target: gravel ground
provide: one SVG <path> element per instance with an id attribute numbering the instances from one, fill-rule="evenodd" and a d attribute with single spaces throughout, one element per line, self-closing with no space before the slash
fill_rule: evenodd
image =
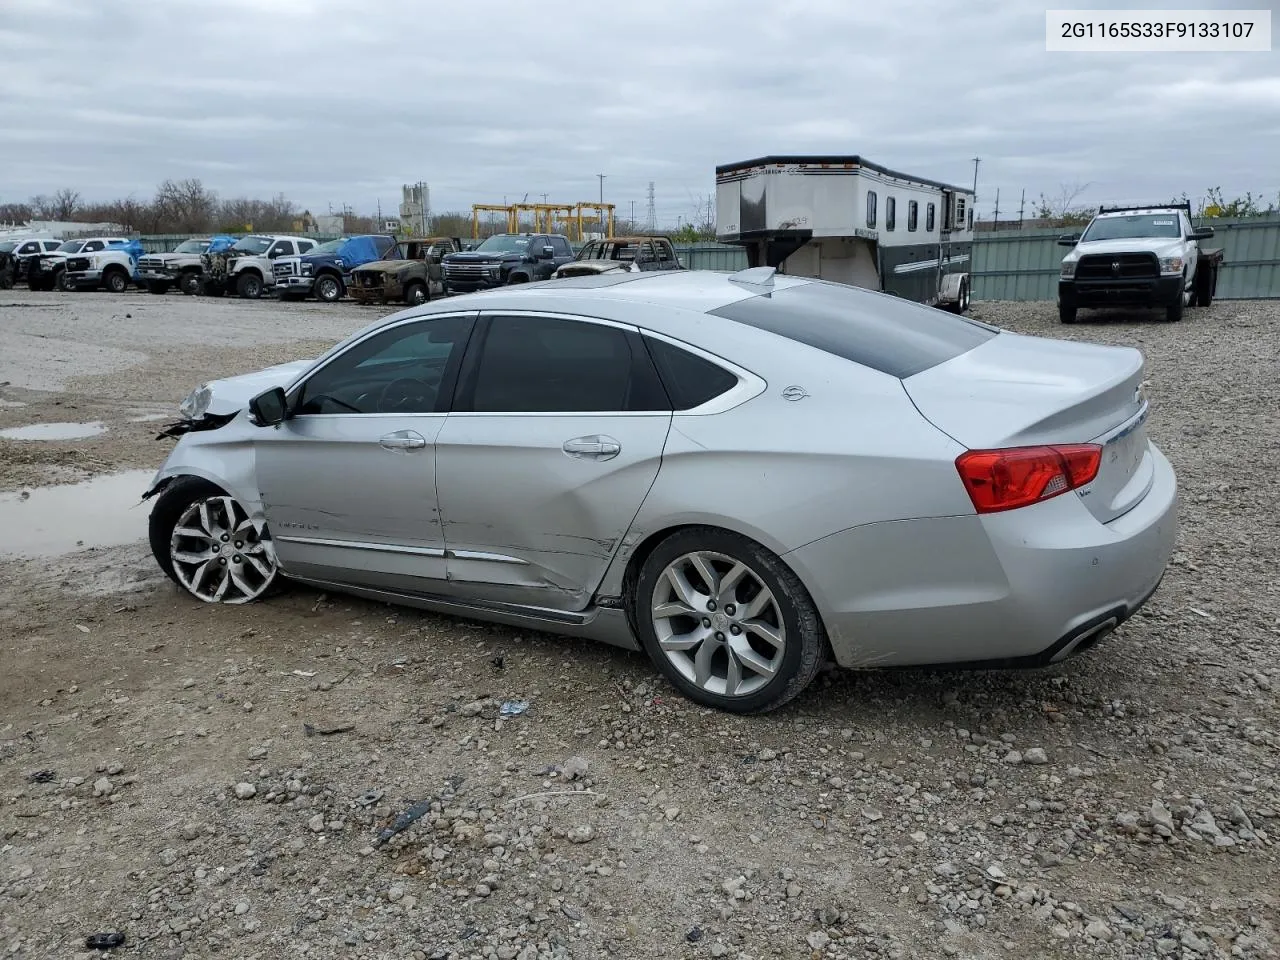
<path id="1" fill-rule="evenodd" d="M 726 717 L 683 701 L 638 654 L 295 589 L 250 608 L 211 609 L 178 596 L 136 542 L 32 561 L 0 560 L 0 956 L 81 957 L 86 935 L 116 930 L 127 938 L 117 955 L 148 957 L 536 958 L 1155 957 L 1276 957 L 1280 948 L 1280 780 L 1276 459 L 1280 303 L 1220 302 L 1174 326 L 1135 314 L 1060 327 L 1052 304 L 977 303 L 974 315 L 1020 332 L 1139 346 L 1148 357 L 1151 432 L 1180 473 L 1183 524 L 1174 563 L 1150 605 L 1095 650 L 1041 672 L 827 672 L 793 705 L 768 717 Z M 26 484 L 70 481 L 116 469 L 154 467 L 166 450 L 136 418 L 166 412 L 197 381 L 315 352 L 378 313 L 351 306 L 7 291 L 0 301 L 0 429 L 38 422 L 103 420 L 107 433 L 73 443 L 0 442 L 0 510 Z M 379 837 L 406 810 L 422 816 L 384 843 Z M 506 700 L 527 702 L 523 715 L 500 715 Z"/>

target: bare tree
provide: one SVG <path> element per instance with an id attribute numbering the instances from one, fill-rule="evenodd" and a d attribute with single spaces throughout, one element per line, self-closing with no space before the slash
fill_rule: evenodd
<path id="1" fill-rule="evenodd" d="M 1071 184 L 1061 184 L 1058 194 L 1052 199 L 1041 193 L 1036 210 L 1036 218 L 1049 221 L 1053 226 L 1064 226 L 1088 222 L 1092 215 L 1090 208 L 1076 204 L 1077 199 L 1092 184 L 1075 182 Z"/>
<path id="2" fill-rule="evenodd" d="M 179 181 L 165 180 L 158 188 L 155 201 L 156 213 L 166 229 L 176 232 L 202 232 L 208 230 L 213 224 L 217 203 L 216 195 L 205 188 L 199 179 L 190 178 Z"/>
<path id="3" fill-rule="evenodd" d="M 33 219 L 33 210 L 31 204 L 21 203 L 0 204 L 0 223 L 15 224 L 23 224 Z"/>

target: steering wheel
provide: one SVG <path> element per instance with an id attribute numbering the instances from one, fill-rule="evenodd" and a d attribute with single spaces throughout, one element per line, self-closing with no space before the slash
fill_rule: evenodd
<path id="1" fill-rule="evenodd" d="M 377 409 L 381 412 L 399 412 L 408 404 L 414 404 L 410 412 L 430 412 L 423 409 L 427 404 L 428 397 L 433 407 L 438 388 L 435 385 L 417 377 L 402 377 L 391 381 L 384 387 L 379 395 Z"/>

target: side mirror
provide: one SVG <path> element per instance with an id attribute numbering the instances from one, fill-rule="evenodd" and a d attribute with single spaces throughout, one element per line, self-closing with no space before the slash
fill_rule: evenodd
<path id="1" fill-rule="evenodd" d="M 1056 243 L 1060 246 L 1074 247 L 1079 241 L 1081 235 L 1077 233 L 1060 236 Z"/>
<path id="2" fill-rule="evenodd" d="M 554 247 L 548 245 L 541 248 L 541 259 L 553 259 L 555 255 Z"/>
<path id="3" fill-rule="evenodd" d="M 1213 238 L 1215 234 L 1214 228 L 1210 227 L 1201 227 L 1194 230 L 1191 235 L 1191 239 L 1197 240 L 1201 240 Z"/>
<path id="4" fill-rule="evenodd" d="M 258 426 L 274 426 L 284 421 L 287 416 L 287 402 L 285 392 L 282 387 L 275 387 L 263 392 L 249 401 L 249 409 L 252 416 Z"/>

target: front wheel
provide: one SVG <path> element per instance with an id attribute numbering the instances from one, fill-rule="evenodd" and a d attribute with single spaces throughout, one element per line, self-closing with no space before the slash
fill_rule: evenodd
<path id="1" fill-rule="evenodd" d="M 325 274 L 316 279 L 314 286 L 315 297 L 322 302 L 335 302 L 342 298 L 343 289 L 341 281 L 333 275 Z"/>
<path id="2" fill-rule="evenodd" d="M 698 703 L 735 713 L 758 713 L 776 709 L 802 692 L 816 676 L 828 648 L 824 628 L 810 596 L 794 572 L 774 554 L 747 538 L 717 528 L 693 527 L 674 533 L 655 548 L 642 567 L 630 599 L 640 641 L 657 667 L 683 694 Z"/>
<path id="3" fill-rule="evenodd" d="M 190 270 L 183 273 L 178 282 L 179 289 L 185 296 L 193 296 L 201 293 L 201 286 L 202 282 L 200 273 L 194 270 Z"/>
<path id="4" fill-rule="evenodd" d="M 213 484 L 197 477 L 181 477 L 171 482 L 158 497 L 149 519 L 149 540 L 153 555 L 163 571 L 190 595 L 206 603 L 243 604 L 257 599 L 269 590 L 278 577 L 278 566 L 271 541 L 255 524 L 240 503 Z"/>
<path id="5" fill-rule="evenodd" d="M 106 289 L 110 292 L 118 294 L 127 292 L 129 284 L 129 276 L 121 269 L 111 269 L 103 276 L 103 282 Z"/>
<path id="6" fill-rule="evenodd" d="M 1166 322 L 1177 322 L 1182 320 L 1185 308 L 1186 294 L 1180 290 L 1178 295 L 1174 302 L 1167 305 L 1165 317 Z"/>
<path id="7" fill-rule="evenodd" d="M 429 294 L 426 285 L 419 281 L 412 281 L 405 287 L 403 299 L 407 305 L 418 305 L 429 301 Z"/>
<path id="8" fill-rule="evenodd" d="M 67 271 L 64 268 L 56 273 L 52 281 L 51 288 L 61 292 L 69 292 L 76 288 L 70 281 Z"/>
<path id="9" fill-rule="evenodd" d="M 263 280 L 255 273 L 247 272 L 240 275 L 237 281 L 236 287 L 239 297 L 247 299 L 256 299 L 261 296 L 263 289 Z"/>

